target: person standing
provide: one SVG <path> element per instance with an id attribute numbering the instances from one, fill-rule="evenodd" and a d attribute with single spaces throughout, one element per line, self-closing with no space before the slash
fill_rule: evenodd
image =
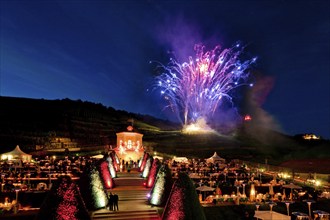
<path id="1" fill-rule="evenodd" d="M 112 192 L 110 192 L 109 199 L 109 210 L 112 211 L 113 211 L 114 205 L 114 194 L 113 196 Z"/>
<path id="2" fill-rule="evenodd" d="M 118 202 L 119 198 L 117 194 L 115 193 L 113 196 L 114 200 L 113 198 L 114 203 L 113 201 L 114 208 L 113 206 L 114 210 L 114 211 L 118 211 L 119 210 L 118 206 Z"/>

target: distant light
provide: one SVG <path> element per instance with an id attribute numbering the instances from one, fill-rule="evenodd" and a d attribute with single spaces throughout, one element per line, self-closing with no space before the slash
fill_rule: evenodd
<path id="1" fill-rule="evenodd" d="M 319 140 L 320 138 L 321 137 L 314 135 L 316 134 L 305 134 L 303 137 L 303 139 L 308 140 Z"/>
<path id="2" fill-rule="evenodd" d="M 253 118 L 249 115 L 247 115 L 244 117 L 244 121 L 251 121 L 252 119 Z"/>
<path id="3" fill-rule="evenodd" d="M 251 87 L 253 87 L 255 85 L 252 83 L 248 85 Z"/>

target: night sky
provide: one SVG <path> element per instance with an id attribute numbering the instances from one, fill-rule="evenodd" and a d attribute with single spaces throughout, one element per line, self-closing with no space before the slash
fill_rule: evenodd
<path id="1" fill-rule="evenodd" d="M 260 89 L 257 111 L 250 114 L 263 114 L 265 124 L 276 124 L 275 128 L 287 134 L 314 133 L 330 139 L 330 4 L 329 0 L 291 1 L 281 0 L 251 1 L 247 0 L 209 1 L 205 0 L 201 1 L 184 0 L 178 1 L 135 0 L 111 1 L 55 1 L 51 0 L 29 1 L 1 0 L 0 5 L 0 96 L 7 96 L 52 99 L 61 99 L 66 98 L 101 103 L 106 106 L 135 113 L 148 114 L 161 118 L 170 118 L 169 114 L 163 110 L 164 104 L 158 93 L 152 91 L 153 79 L 156 73 L 155 68 L 149 61 L 154 60 L 166 64 L 173 53 L 183 63 L 189 55 L 194 56 L 193 46 L 197 43 L 204 43 L 209 50 L 218 44 L 228 48 L 240 40 L 246 47 L 245 52 L 249 55 L 259 57 L 254 67 L 258 80 L 256 87 Z"/>

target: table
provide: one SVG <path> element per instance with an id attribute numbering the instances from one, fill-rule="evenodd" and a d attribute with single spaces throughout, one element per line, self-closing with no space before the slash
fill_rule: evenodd
<path id="1" fill-rule="evenodd" d="M 330 218 L 330 213 L 320 210 L 314 210 L 313 212 L 314 214 L 318 214 L 318 216 L 319 216 L 321 220 L 329 220 Z"/>
<path id="2" fill-rule="evenodd" d="M 296 217 L 292 219 L 301 220 L 309 220 L 309 218 L 308 214 L 300 212 L 292 212 L 292 216 L 293 215 Z"/>

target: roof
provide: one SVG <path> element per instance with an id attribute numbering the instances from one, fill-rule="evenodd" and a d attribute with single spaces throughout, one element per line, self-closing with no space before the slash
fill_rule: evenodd
<path id="1" fill-rule="evenodd" d="M 17 145 L 15 149 L 9 152 L 4 153 L 4 154 L 19 155 L 31 155 L 24 152 L 20 149 L 19 145 Z"/>
<path id="2" fill-rule="evenodd" d="M 214 155 L 207 159 L 205 160 L 209 163 L 210 162 L 221 161 L 225 161 L 225 159 L 224 159 L 219 156 L 218 156 L 216 152 L 214 152 Z"/>
<path id="3" fill-rule="evenodd" d="M 221 157 L 217 155 L 217 152 L 214 152 L 214 155 L 210 158 L 221 158 Z"/>

